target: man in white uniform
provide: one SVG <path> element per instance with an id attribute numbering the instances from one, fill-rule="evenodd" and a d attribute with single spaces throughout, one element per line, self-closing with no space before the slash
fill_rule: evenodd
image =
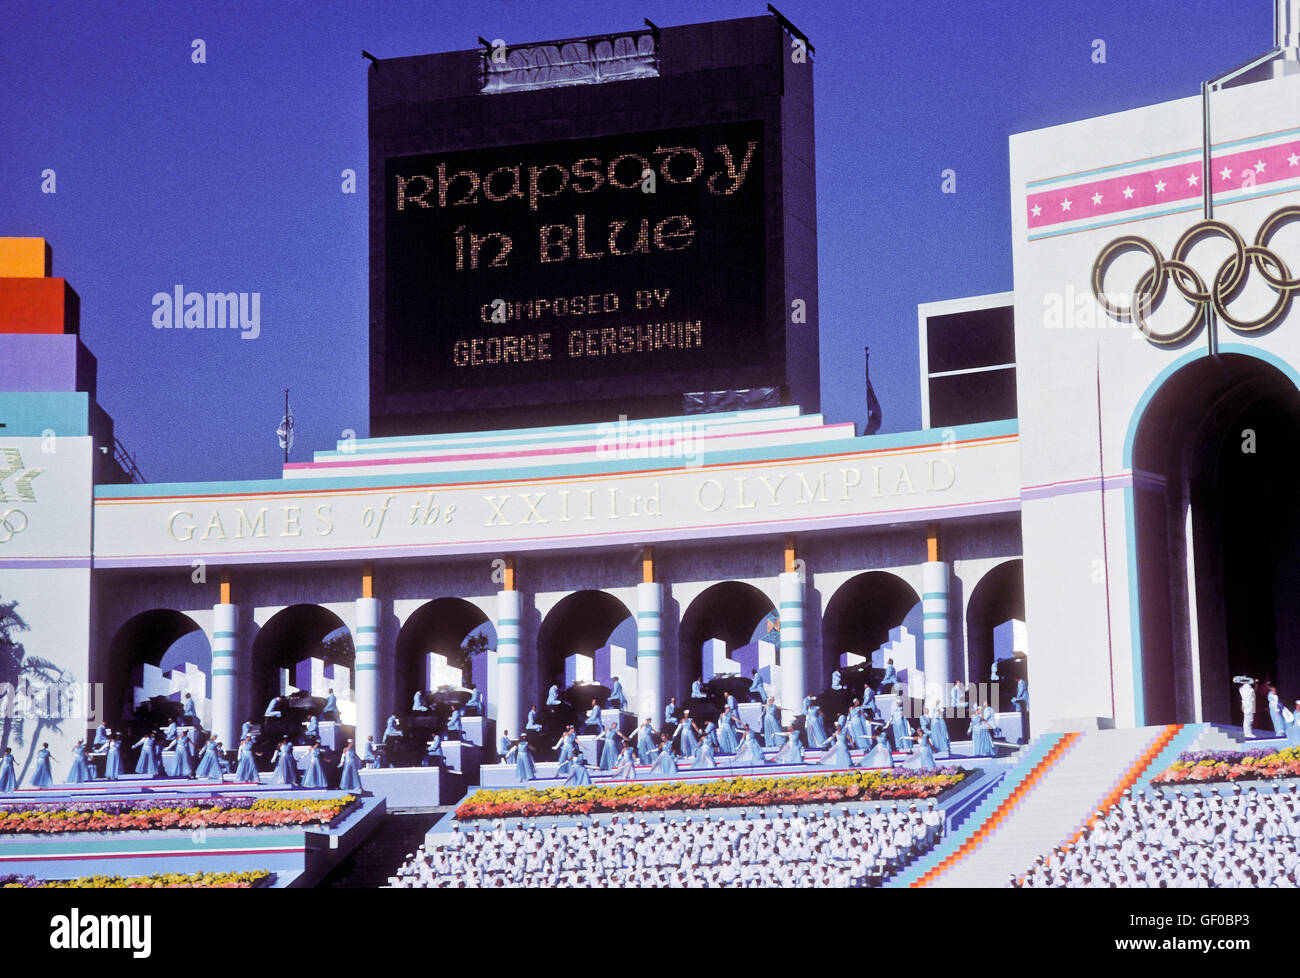
<path id="1" fill-rule="evenodd" d="M 1243 734 L 1246 739 L 1254 739 L 1252 727 L 1255 710 L 1256 693 L 1253 680 L 1247 677 L 1238 677 L 1240 681 L 1240 692 L 1243 715 Z"/>

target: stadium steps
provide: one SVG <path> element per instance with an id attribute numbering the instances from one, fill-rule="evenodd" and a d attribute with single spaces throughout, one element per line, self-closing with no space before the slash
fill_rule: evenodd
<path id="1" fill-rule="evenodd" d="M 1264 747 L 1285 746 L 1285 738 L 1273 734 L 1271 721 L 1266 711 L 1263 716 L 1263 725 L 1256 724 L 1254 730 L 1256 737 L 1250 741 L 1245 738 L 1240 726 L 1231 726 L 1207 723 L 1196 725 L 1203 730 L 1193 746 L 1185 749 L 1202 751 L 1223 750 L 1249 750 Z M 1261 718 L 1257 714 L 1256 721 Z"/>
<path id="2" fill-rule="evenodd" d="M 949 832 L 934 848 L 884 885 L 891 887 L 903 887 L 919 885 L 940 867 L 946 865 L 962 851 L 976 831 L 1007 808 L 1011 800 L 1027 787 L 1026 783 L 1041 777 L 1042 772 L 1052 765 L 1077 735 L 1050 733 L 1035 738 L 1019 752 L 1005 777 L 974 811 L 958 822 L 957 826 L 965 826 L 964 831 L 955 831 L 956 827 L 950 827 Z"/>
<path id="3" fill-rule="evenodd" d="M 1096 813 L 1117 801 L 1151 766 L 1183 729 L 1178 726 L 1067 733 L 1072 741 L 1040 775 L 1005 806 L 1002 818 L 980 825 L 963 853 L 931 874 L 923 883 L 943 887 L 996 887 L 1004 885 L 1010 875 L 1023 873 L 1038 857 L 1075 838 Z"/>
<path id="4" fill-rule="evenodd" d="M 387 885 L 390 878 L 402 864 L 424 841 L 425 835 L 441 814 L 433 812 L 407 814 L 390 814 L 381 820 L 377 829 L 335 867 L 318 885 L 323 888 L 379 888 Z"/>

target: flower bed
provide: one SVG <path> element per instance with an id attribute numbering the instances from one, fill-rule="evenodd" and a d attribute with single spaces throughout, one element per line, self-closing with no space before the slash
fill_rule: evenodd
<path id="1" fill-rule="evenodd" d="M 921 799 L 936 797 L 963 781 L 970 773 L 959 767 L 941 767 L 933 770 L 892 773 L 884 770 L 821 776 L 765 777 L 739 777 L 696 783 L 679 782 L 560 788 L 481 791 L 460 803 L 454 817 L 461 820 L 513 817 L 531 817 L 775 805 L 792 805 L 874 800 Z"/>
<path id="2" fill-rule="evenodd" d="M 335 798 L 275 798 L 231 797 L 158 801 L 154 799 L 110 802 L 16 804 L 0 808 L 0 834 L 55 834 L 81 832 L 148 831 L 172 829 L 241 828 L 273 828 L 289 826 L 331 825 L 357 801 L 354 795 Z"/>
<path id="3" fill-rule="evenodd" d="M 31 876 L 0 876 L 0 888 L 239 888 L 250 889 L 268 885 L 271 880 L 271 872 L 264 870 L 255 871 L 183 874 L 171 873 L 139 877 L 102 876 L 82 877 L 69 880 L 39 880 Z"/>
<path id="4" fill-rule="evenodd" d="M 1194 751 L 1181 753 L 1177 761 L 1153 779 L 1154 785 L 1172 785 L 1300 778 L 1300 746 L 1280 750 L 1260 749 L 1248 751 Z"/>

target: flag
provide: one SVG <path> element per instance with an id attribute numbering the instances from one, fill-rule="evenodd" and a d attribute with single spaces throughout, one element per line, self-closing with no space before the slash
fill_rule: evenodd
<path id="1" fill-rule="evenodd" d="M 285 413 L 279 426 L 276 431 L 280 448 L 287 452 L 293 447 L 294 439 L 294 421 L 292 411 L 286 402 Z"/>

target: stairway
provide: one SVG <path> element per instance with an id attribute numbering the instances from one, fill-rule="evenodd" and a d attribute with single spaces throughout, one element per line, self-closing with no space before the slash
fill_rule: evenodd
<path id="1" fill-rule="evenodd" d="M 318 885 L 322 888 L 377 888 L 387 885 L 389 879 L 406 859 L 407 855 L 415 852 L 436 820 L 442 816 L 438 811 L 413 814 L 390 814 L 381 819 L 376 830 L 330 872 Z"/>
<path id="2" fill-rule="evenodd" d="M 982 839 L 941 871 L 931 874 L 924 884 L 942 887 L 1002 887 L 1011 874 L 1021 874 L 1039 857 L 1076 836 L 1081 827 L 1099 810 L 1116 802 L 1123 792 L 1148 770 L 1157 757 L 1163 755 L 1181 728 L 1175 727 L 1151 727 L 1122 730 L 1094 731 L 1072 736 L 1072 742 L 1001 818 L 998 824 L 986 831 Z"/>

